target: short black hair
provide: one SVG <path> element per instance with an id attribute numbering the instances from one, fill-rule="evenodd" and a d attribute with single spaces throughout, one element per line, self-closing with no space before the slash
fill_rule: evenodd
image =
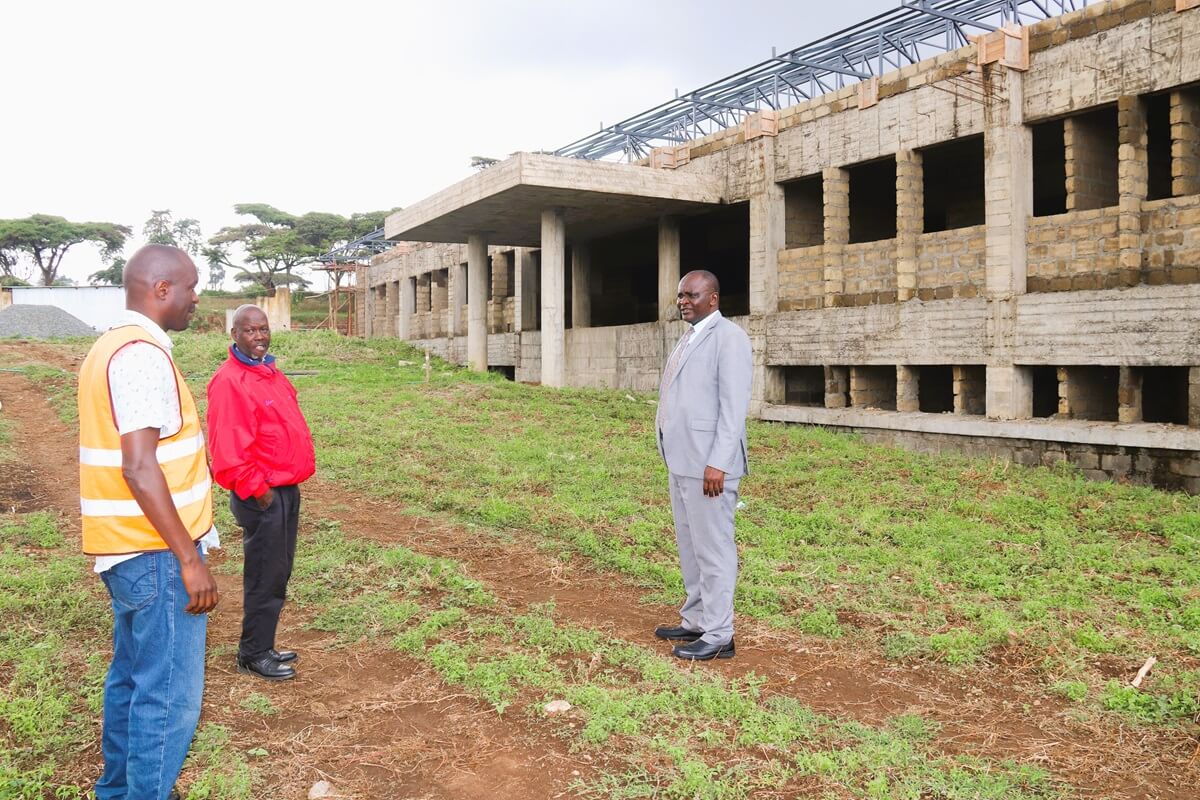
<path id="1" fill-rule="evenodd" d="M 711 291 L 720 295 L 720 285 L 719 280 L 715 274 L 707 270 L 699 269 L 695 270 L 691 270 L 682 277 L 686 278 L 691 275 L 697 275 L 703 278 L 710 288 Z"/>

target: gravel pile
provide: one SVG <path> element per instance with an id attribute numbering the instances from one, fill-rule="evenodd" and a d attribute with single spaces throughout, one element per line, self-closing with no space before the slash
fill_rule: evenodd
<path id="1" fill-rule="evenodd" d="M 0 310 L 0 337 L 21 337 L 43 339 L 69 337 L 93 337 L 97 335 L 97 331 L 69 313 L 55 306 L 16 304 Z"/>

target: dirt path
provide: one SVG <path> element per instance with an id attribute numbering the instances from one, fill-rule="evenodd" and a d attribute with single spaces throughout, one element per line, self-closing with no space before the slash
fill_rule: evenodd
<path id="1" fill-rule="evenodd" d="M 489 708 L 445 686 L 422 664 L 390 650 L 345 649 L 304 627 L 305 617 L 290 608 L 285 612 L 279 640 L 304 652 L 299 679 L 280 685 L 248 680 L 232 669 L 240 619 L 240 577 L 221 574 L 222 604 L 210 621 L 210 655 L 204 719 L 230 725 L 240 748 L 264 747 L 271 755 L 255 764 L 271 792 L 294 798 L 322 776 L 353 797 L 376 797 L 379 785 L 395 787 L 395 797 L 555 797 L 589 767 L 546 728 L 511 712 L 502 720 Z M 1124 726 L 1114 714 L 1085 722 L 1048 697 L 1032 656 L 1026 664 L 1020 652 L 1004 653 L 1003 664 L 956 672 L 934 664 L 900 665 L 842 643 L 787 634 L 741 619 L 738 658 L 696 667 L 736 675 L 754 673 L 768 679 L 768 690 L 793 695 L 822 713 L 876 724 L 903 712 L 937 719 L 943 726 L 937 745 L 946 751 L 1041 764 L 1059 779 L 1087 793 L 1105 797 L 1195 799 L 1200 772 L 1196 740 L 1183 732 Z M 530 541 L 505 541 L 478 531 L 408 516 L 401 509 L 314 479 L 305 488 L 305 519 L 338 519 L 347 535 L 363 536 L 456 560 L 512 608 L 554 600 L 558 619 L 632 641 L 653 644 L 652 627 L 674 618 L 674 609 L 641 601 L 642 593 L 619 576 L 597 573 L 579 561 L 566 565 L 541 552 Z M 22 469 L 29 496 L 0 501 L 58 509 L 77 527 L 77 467 L 74 434 L 56 418 L 38 390 L 19 375 L 0 373 L 0 394 L 6 415 L 17 422 L 17 447 L 31 457 L 5 469 Z M 255 692 L 268 696 L 281 713 L 270 717 L 248 713 L 239 705 Z M 238 547 L 236 532 L 224 532 L 226 547 Z M 71 367 L 71 359 L 55 356 L 54 365 Z"/>
<path id="2" fill-rule="evenodd" d="M 1032 663 L 1024 663 L 1019 652 L 1008 654 L 1011 663 L 956 672 L 935 664 L 900 665 L 838 643 L 782 632 L 742 618 L 738 624 L 738 657 L 701 666 L 736 677 L 751 673 L 768 679 L 767 689 L 796 697 L 822 713 L 876 725 L 902 713 L 918 714 L 943 724 L 939 744 L 945 751 L 1040 764 L 1074 787 L 1106 797 L 1195 799 L 1200 777 L 1196 740 L 1182 732 L 1126 727 L 1115 715 L 1087 723 L 1074 721 L 1067 707 L 1045 696 L 1045 686 Z M 581 564 L 565 565 L 523 541 L 503 541 L 484 533 L 416 518 L 387 503 L 349 493 L 316 479 L 307 486 L 306 501 L 312 514 L 340 520 L 347 534 L 367 536 L 458 561 L 504 600 L 515 607 L 554 600 L 557 618 L 635 642 L 651 644 L 654 625 L 675 620 L 675 608 L 642 602 L 643 593 L 616 575 L 594 573 Z"/>
<path id="3" fill-rule="evenodd" d="M 329 779 L 340 798 L 375 798 L 386 785 L 388 797 L 433 799 L 514 797 L 545 798 L 560 796 L 571 782 L 591 771 L 587 763 L 569 754 L 561 739 L 516 715 L 501 720 L 491 708 L 442 685 L 438 677 L 422 665 L 391 650 L 344 647 L 304 629 L 305 618 L 293 610 L 286 614 L 280 636 L 303 653 L 298 679 L 277 685 L 239 675 L 233 667 L 241 615 L 241 576 L 217 574 L 222 603 L 210 617 L 205 699 L 201 723 L 216 722 L 230 727 L 238 749 L 264 748 L 270 754 L 251 763 L 261 776 L 264 797 L 303 798 L 314 781 Z M 78 453 L 75 433 L 58 420 L 39 389 L 20 375 L 0 372 L 0 396 L 4 416 L 12 422 L 18 459 L 0 466 L 0 505 L 24 512 L 48 508 L 61 514 L 68 536 L 78 541 Z M 80 755 L 79 775 L 84 782 L 94 781 L 100 770 L 99 745 Z M 268 697 L 279 713 L 267 716 L 244 710 L 241 704 L 256 693 Z M 223 532 L 225 547 L 239 546 L 236 530 Z M 211 562 L 218 571 L 224 558 L 217 554 Z M 80 580 L 97 581 L 89 571 Z"/>

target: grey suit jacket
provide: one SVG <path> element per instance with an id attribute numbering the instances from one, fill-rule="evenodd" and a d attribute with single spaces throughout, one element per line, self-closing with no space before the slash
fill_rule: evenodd
<path id="1" fill-rule="evenodd" d="M 752 355 L 749 337 L 738 325 L 719 316 L 705 326 L 690 345 L 672 381 L 661 390 L 656 418 L 656 438 L 659 450 L 670 473 L 702 479 L 706 465 L 722 470 L 729 478 L 739 478 L 748 473 L 746 429 L 746 418 L 751 393 Z"/>

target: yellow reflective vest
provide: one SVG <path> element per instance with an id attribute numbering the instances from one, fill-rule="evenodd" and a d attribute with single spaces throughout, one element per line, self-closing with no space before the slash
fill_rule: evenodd
<path id="1" fill-rule="evenodd" d="M 139 507 L 122 473 L 121 439 L 116 425 L 108 380 L 108 370 L 112 357 L 122 348 L 137 341 L 159 346 L 147 331 L 136 325 L 127 325 L 107 331 L 93 345 L 80 369 L 78 387 L 78 408 L 80 435 L 80 480 L 83 552 L 90 555 L 116 555 L 165 550 L 168 546 Z M 213 525 L 211 484 L 202 429 L 195 402 L 181 373 L 167 354 L 175 375 L 183 427 L 176 434 L 158 441 L 157 458 L 180 518 L 194 541 L 201 539 Z"/>

